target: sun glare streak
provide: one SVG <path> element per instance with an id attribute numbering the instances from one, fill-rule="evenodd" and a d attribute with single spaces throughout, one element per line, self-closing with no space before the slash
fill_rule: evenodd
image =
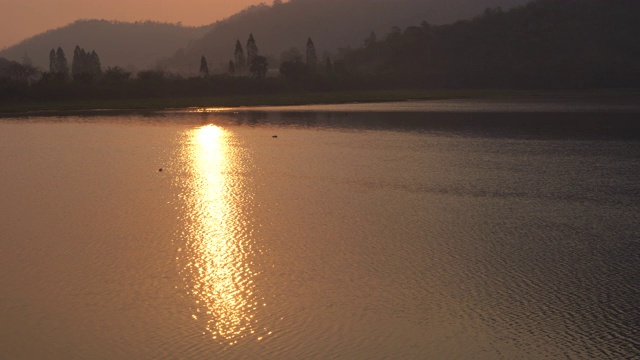
<path id="1" fill-rule="evenodd" d="M 243 165 L 233 147 L 228 145 L 233 135 L 219 127 L 211 125 L 195 129 L 191 135 L 190 145 L 184 149 L 192 167 L 191 181 L 186 199 L 189 209 L 187 229 L 187 251 L 182 255 L 183 277 L 198 306 L 194 318 L 205 321 L 207 329 L 213 338 L 230 344 L 252 333 L 257 303 L 253 295 L 254 280 L 255 274 L 251 268 L 251 258 L 252 251 L 248 237 L 247 221 L 242 210 L 245 192 L 242 178 L 234 175 L 234 169 Z"/>

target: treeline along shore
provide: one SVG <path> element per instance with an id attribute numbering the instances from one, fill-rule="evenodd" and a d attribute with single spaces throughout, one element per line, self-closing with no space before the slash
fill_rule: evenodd
<path id="1" fill-rule="evenodd" d="M 402 29 L 394 27 L 386 34 L 371 33 L 364 37 L 362 47 L 341 50 L 336 54 L 318 54 L 312 38 L 302 45 L 303 51 L 293 50 L 282 54 L 277 62 L 270 56 L 263 56 L 269 49 L 259 49 L 259 33 L 248 34 L 247 43 L 238 39 L 234 48 L 229 50 L 229 62 L 224 70 L 211 71 L 204 55 L 194 67 L 199 69 L 197 75 L 187 76 L 162 69 L 151 69 L 133 72 L 118 66 L 102 68 L 98 52 L 77 47 L 69 61 L 61 48 L 51 49 L 48 70 L 35 68 L 27 57 L 22 63 L 0 58 L 0 110 L 9 111 L 50 106 L 59 103 L 71 108 L 76 104 L 128 105 L 134 107 L 169 107 L 160 104 L 196 106 L 205 100 L 220 99 L 220 105 L 263 105 L 308 102 L 400 100 L 397 97 L 426 98 L 492 93 L 487 91 L 462 91 L 458 89 L 505 89 L 516 92 L 523 89 L 574 90 L 617 88 L 640 89 L 640 23 L 636 20 L 640 11 L 640 2 L 633 0 L 538 0 L 507 11 L 492 7 L 476 18 L 447 25 L 433 26 L 426 22 Z M 415 89 L 410 92 L 393 92 L 398 89 Z"/>

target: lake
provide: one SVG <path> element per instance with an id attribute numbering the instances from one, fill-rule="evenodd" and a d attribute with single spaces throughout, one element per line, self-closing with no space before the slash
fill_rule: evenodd
<path id="1" fill-rule="evenodd" d="M 502 103 L 471 100 L 244 109 L 190 109 L 150 113 L 102 112 L 0 118 L 0 359 L 465 359 L 632 358 L 640 353 L 640 128 L 637 105 Z"/>

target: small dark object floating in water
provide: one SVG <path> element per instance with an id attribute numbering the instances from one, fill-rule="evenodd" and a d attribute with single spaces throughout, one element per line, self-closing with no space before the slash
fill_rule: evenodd
<path id="1" fill-rule="evenodd" d="M 164 170 L 161 168 L 157 171 L 162 172 Z"/>
<path id="2" fill-rule="evenodd" d="M 273 135 L 272 138 L 277 138 L 278 136 L 277 135 Z"/>

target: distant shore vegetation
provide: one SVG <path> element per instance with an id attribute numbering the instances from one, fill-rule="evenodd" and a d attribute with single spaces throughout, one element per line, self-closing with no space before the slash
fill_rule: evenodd
<path id="1" fill-rule="evenodd" d="M 310 36 L 304 44 L 294 44 L 277 59 L 263 55 L 259 46 L 259 34 L 249 34 L 246 41 L 237 40 L 234 48 L 229 49 L 229 61 L 225 67 L 212 69 L 204 54 L 194 68 L 199 69 L 198 75 L 186 76 L 160 68 L 132 72 L 119 66 L 102 68 L 99 53 L 76 46 L 70 62 L 61 48 L 51 49 L 48 70 L 38 69 L 27 56 L 20 62 L 0 58 L 0 108 L 10 108 L 16 104 L 92 101 L 114 102 L 148 99 L 240 98 L 251 95 L 379 91 L 410 88 L 427 91 L 431 89 L 557 89 L 640 88 L 640 24 L 635 15 L 640 13 L 640 2 L 631 0 L 602 1 L 594 0 L 538 0 L 507 11 L 497 8 L 488 8 L 481 16 L 449 25 L 433 26 L 426 22 L 403 29 L 395 27 L 380 36 L 373 32 L 364 37 L 362 47 L 339 49 L 338 53 L 318 53 Z"/>

